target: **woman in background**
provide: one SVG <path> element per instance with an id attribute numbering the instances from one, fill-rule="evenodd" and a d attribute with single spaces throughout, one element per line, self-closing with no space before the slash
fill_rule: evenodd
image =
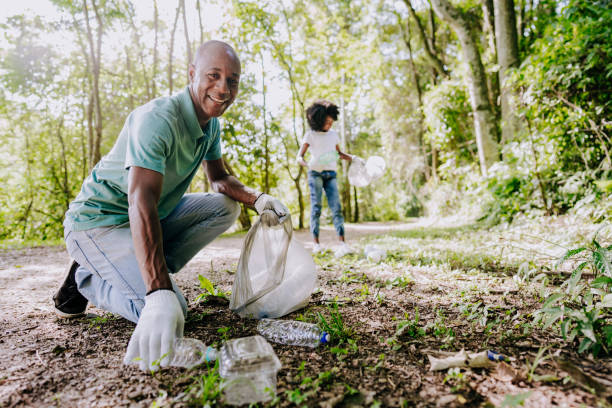
<path id="1" fill-rule="evenodd" d="M 337 105 L 325 100 L 316 100 L 306 111 L 307 119 L 310 129 L 305 136 L 297 157 L 298 164 L 308 168 L 308 183 L 310 191 L 311 212 L 310 227 L 314 242 L 314 252 L 320 252 L 322 248 L 319 239 L 319 222 L 322 206 L 322 193 L 324 189 L 333 217 L 333 223 L 337 233 L 340 245 L 335 252 L 336 257 L 341 257 L 353 251 L 345 242 L 344 220 L 340 202 L 336 177 L 337 161 L 338 157 L 344 160 L 351 161 L 357 157 L 341 152 L 339 145 L 340 140 L 338 133 L 331 129 L 333 122 L 337 120 L 339 111 Z M 311 157 L 308 163 L 304 160 L 304 155 L 309 148 Z"/>

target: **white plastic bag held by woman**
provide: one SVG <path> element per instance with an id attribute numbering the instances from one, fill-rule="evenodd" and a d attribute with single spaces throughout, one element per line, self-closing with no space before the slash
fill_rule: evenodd
<path id="1" fill-rule="evenodd" d="M 248 232 L 243 245 L 230 301 L 230 308 L 242 317 L 261 318 L 277 318 L 306 306 L 316 283 L 316 268 L 311 256 L 298 241 L 292 239 L 292 226 L 290 217 L 285 217 L 282 223 L 274 212 L 265 210 Z"/>

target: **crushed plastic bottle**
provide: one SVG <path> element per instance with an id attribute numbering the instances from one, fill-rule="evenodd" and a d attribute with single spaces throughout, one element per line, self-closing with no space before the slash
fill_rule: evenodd
<path id="1" fill-rule="evenodd" d="M 208 347 L 200 340 L 192 338 L 176 338 L 174 344 L 172 358 L 169 364 L 176 367 L 182 367 L 190 369 L 205 362 L 211 362 L 216 360 L 217 356 L 217 350 L 212 347 Z"/>
<path id="2" fill-rule="evenodd" d="M 223 389 L 226 403 L 232 405 L 238 405 L 269 401 L 276 395 L 277 373 L 282 366 L 279 360 L 270 344 L 261 335 L 228 340 L 222 347 L 219 354 L 219 373 L 223 380 Z"/>
<path id="3" fill-rule="evenodd" d="M 321 344 L 325 344 L 329 342 L 329 334 L 320 330 L 317 325 L 299 321 L 289 320 L 261 319 L 257 326 L 258 332 L 268 340 L 277 343 L 288 345 L 304 346 L 314 348 Z"/>

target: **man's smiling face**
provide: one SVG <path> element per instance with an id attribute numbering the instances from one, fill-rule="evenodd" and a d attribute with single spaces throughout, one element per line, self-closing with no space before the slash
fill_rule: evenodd
<path id="1" fill-rule="evenodd" d="M 225 43 L 211 41 L 201 46 L 196 55 L 195 64 L 191 64 L 189 68 L 190 88 L 191 97 L 194 104 L 199 123 L 203 126 L 213 117 L 221 116 L 224 112 L 233 102 L 238 92 L 240 76 L 240 63 L 233 49 Z"/>

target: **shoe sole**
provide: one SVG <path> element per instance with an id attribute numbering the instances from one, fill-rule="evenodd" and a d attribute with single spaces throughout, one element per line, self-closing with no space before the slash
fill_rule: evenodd
<path id="1" fill-rule="evenodd" d="M 66 313 L 54 307 L 54 311 L 56 315 L 59 319 L 69 319 L 83 316 L 87 313 L 85 311 L 77 313 L 69 314 L 71 313 Z"/>

